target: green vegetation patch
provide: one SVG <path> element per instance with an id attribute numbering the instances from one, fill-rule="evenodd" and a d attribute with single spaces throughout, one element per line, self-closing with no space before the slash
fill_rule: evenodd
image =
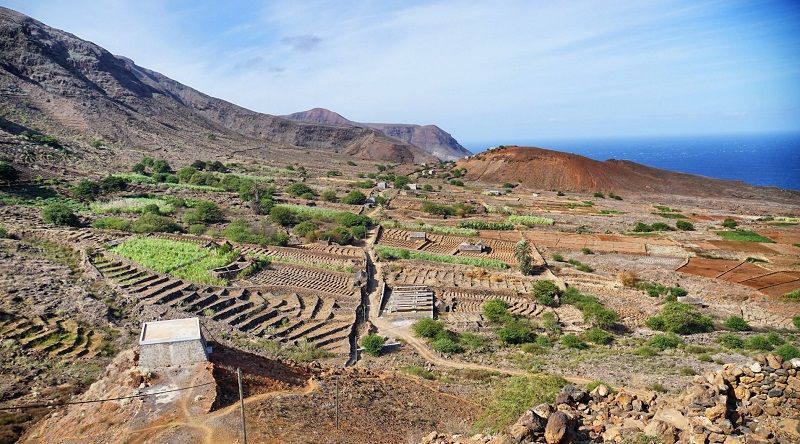
<path id="1" fill-rule="evenodd" d="M 749 230 L 732 230 L 728 231 L 718 231 L 715 233 L 724 239 L 734 241 L 752 242 L 763 243 L 775 243 L 772 239 L 768 238 L 757 233 Z"/>
<path id="2" fill-rule="evenodd" d="M 553 219 L 548 218 L 539 216 L 525 215 L 510 215 L 507 219 L 508 222 L 514 224 L 523 225 L 529 227 L 540 225 L 552 225 L 555 223 Z"/>
<path id="3" fill-rule="evenodd" d="M 175 208 L 173 205 L 161 199 L 156 198 L 136 197 L 134 198 L 127 198 L 117 199 L 105 202 L 95 202 L 90 205 L 90 211 L 99 214 L 138 213 L 145 212 L 150 206 L 154 205 L 158 208 L 158 212 L 162 214 L 168 214 L 173 212 Z"/>
<path id="4" fill-rule="evenodd" d="M 111 249 L 115 253 L 134 261 L 157 272 L 168 273 L 186 280 L 212 285 L 226 285 L 225 281 L 212 277 L 209 270 L 223 266 L 233 261 L 239 252 L 205 248 L 193 243 L 163 239 L 135 237 Z"/>
<path id="5" fill-rule="evenodd" d="M 512 230 L 516 227 L 514 224 L 507 222 L 495 222 L 473 221 L 463 221 L 459 223 L 459 228 L 464 228 L 480 230 Z"/>
<path id="6" fill-rule="evenodd" d="M 385 228 L 394 228 L 428 232 L 430 233 L 448 235 L 455 235 L 471 237 L 477 236 L 479 233 L 477 229 L 465 227 L 455 227 L 435 225 L 420 223 L 405 223 L 389 220 L 381 222 L 381 225 Z"/>
<path id="7" fill-rule="evenodd" d="M 428 261 L 463 265 L 488 268 L 501 269 L 506 269 L 510 268 L 508 264 L 499 260 L 461 256 L 454 256 L 438 254 L 421 251 L 404 249 L 402 248 L 381 246 L 377 245 L 375 250 L 381 260 L 410 259 L 424 260 Z"/>
<path id="8" fill-rule="evenodd" d="M 544 403 L 552 404 L 559 392 L 566 384 L 565 379 L 556 376 L 544 374 L 540 375 L 510 377 L 497 387 L 491 400 L 480 416 L 475 425 L 475 429 L 480 431 L 495 432 L 503 429 L 512 424 L 527 410 L 539 404 Z"/>

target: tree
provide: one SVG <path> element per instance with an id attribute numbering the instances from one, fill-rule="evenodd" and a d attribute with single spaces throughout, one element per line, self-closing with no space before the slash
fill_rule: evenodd
<path id="1" fill-rule="evenodd" d="M 291 196 L 296 197 L 302 196 L 303 194 L 310 193 L 314 194 L 314 190 L 309 187 L 305 184 L 300 182 L 297 182 L 286 187 L 285 192 Z"/>
<path id="2" fill-rule="evenodd" d="M 530 245 L 527 240 L 520 240 L 515 246 L 514 253 L 519 265 L 518 265 L 520 272 L 524 275 L 528 275 L 532 274 L 534 270 L 533 263 L 530 252 Z"/>
<path id="3" fill-rule="evenodd" d="M 368 334 L 362 338 L 360 343 L 366 353 L 370 355 L 375 357 L 380 356 L 385 342 L 385 338 L 379 335 L 375 334 Z"/>
<path id="4" fill-rule="evenodd" d="M 131 231 L 138 233 L 167 232 L 178 232 L 182 231 L 181 227 L 171 218 L 150 213 L 146 213 L 141 215 L 138 219 L 131 224 Z"/>
<path id="5" fill-rule="evenodd" d="M 293 229 L 294 233 L 298 236 L 305 238 L 309 240 L 314 240 L 316 237 L 316 231 L 319 227 L 311 221 L 303 221 L 296 225 Z"/>
<path id="6" fill-rule="evenodd" d="M 70 206 L 57 202 L 48 205 L 43 208 L 42 213 L 43 220 L 47 223 L 63 226 L 78 226 L 78 219 Z"/>
<path id="7" fill-rule="evenodd" d="M 185 183 L 190 181 L 193 175 L 197 173 L 199 170 L 191 166 L 181 168 L 177 173 L 177 176 L 180 182 L 184 182 Z"/>
<path id="8" fill-rule="evenodd" d="M 724 327 L 730 330 L 737 331 L 747 331 L 752 330 L 750 326 L 742 317 L 738 316 L 731 316 L 727 318 L 724 324 Z"/>
<path id="9" fill-rule="evenodd" d="M 410 179 L 406 176 L 397 176 L 394 180 L 394 187 L 398 189 L 403 189 L 410 183 Z"/>
<path id="10" fill-rule="evenodd" d="M 357 190 L 353 190 L 343 197 L 341 201 L 346 204 L 353 205 L 363 205 L 366 201 L 367 197 L 361 192 Z"/>
<path id="11" fill-rule="evenodd" d="M 5 182 L 10 183 L 17 181 L 19 177 L 19 174 L 12 164 L 4 161 L 0 161 L 0 180 Z"/>

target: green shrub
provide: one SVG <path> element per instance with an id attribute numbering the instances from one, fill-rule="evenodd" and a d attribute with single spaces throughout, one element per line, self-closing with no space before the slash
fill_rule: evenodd
<path id="1" fill-rule="evenodd" d="M 562 336 L 561 340 L 561 344 L 567 348 L 578 349 L 584 349 L 588 347 L 579 337 L 575 335 L 570 333 Z"/>
<path id="2" fill-rule="evenodd" d="M 734 219 L 730 218 L 725 218 L 721 225 L 726 228 L 732 229 L 739 225 L 738 224 Z"/>
<path id="3" fill-rule="evenodd" d="M 362 338 L 360 343 L 362 347 L 366 353 L 372 356 L 380 356 L 382 351 L 383 346 L 385 342 L 385 338 L 379 335 L 375 334 L 368 334 Z"/>
<path id="4" fill-rule="evenodd" d="M 556 253 L 552 255 L 552 259 L 555 261 L 560 262 L 564 262 L 565 260 L 563 256 L 563 255 Z"/>
<path id="5" fill-rule="evenodd" d="M 61 226 L 77 226 L 79 222 L 77 217 L 70 206 L 66 204 L 58 202 L 47 204 L 42 210 L 42 217 L 45 223 Z"/>
<path id="6" fill-rule="evenodd" d="M 679 375 L 684 376 L 693 376 L 697 374 L 697 373 L 693 368 L 689 367 L 680 367 L 678 370 Z"/>
<path id="7" fill-rule="evenodd" d="M 792 301 L 800 301 L 800 289 L 795 289 L 795 290 L 788 292 L 783 295 L 783 298 Z"/>
<path id="8" fill-rule="evenodd" d="M 505 344 L 520 344 L 533 341 L 535 339 L 534 326 L 526 319 L 521 319 L 511 318 L 504 323 L 503 327 L 498 330 L 498 336 Z"/>
<path id="9" fill-rule="evenodd" d="M 614 193 L 609 193 L 608 196 L 613 199 L 615 200 L 619 200 L 620 201 L 624 199 L 620 196 Z"/>
<path id="10" fill-rule="evenodd" d="M 581 250 L 581 252 L 585 255 L 589 255 L 593 254 L 593 251 L 590 249 L 586 247 L 583 247 Z"/>
<path id="11" fill-rule="evenodd" d="M 663 351 L 670 348 L 676 348 L 684 344 L 684 341 L 678 336 L 673 333 L 669 333 L 667 334 L 661 334 L 653 336 L 648 342 L 647 345 L 657 349 Z"/>
<path id="12" fill-rule="evenodd" d="M 512 215 L 507 218 L 508 223 L 523 225 L 529 227 L 533 227 L 537 225 L 554 225 L 554 220 L 549 218 L 537 216 L 523 215 Z"/>
<path id="13" fill-rule="evenodd" d="M 553 312 L 547 311 L 542 316 L 542 327 L 550 333 L 553 334 L 561 334 L 561 328 L 556 316 Z"/>
<path id="14" fill-rule="evenodd" d="M 752 350 L 761 351 L 771 351 L 774 347 L 774 345 L 769 339 L 766 335 L 755 335 L 745 339 L 744 344 L 745 348 Z"/>
<path id="15" fill-rule="evenodd" d="M 750 326 L 742 317 L 738 316 L 729 316 L 724 323 L 724 327 L 730 330 L 737 331 L 747 331 L 752 330 Z"/>
<path id="16" fill-rule="evenodd" d="M 272 221 L 283 226 L 292 226 L 298 223 L 297 218 L 295 213 L 289 208 L 282 206 L 276 206 L 271 209 L 269 214 Z"/>
<path id="17" fill-rule="evenodd" d="M 334 202 L 338 201 L 337 193 L 333 190 L 325 190 L 321 195 L 322 200 L 325 201 L 330 202 Z"/>
<path id="18" fill-rule="evenodd" d="M 563 294 L 561 298 L 561 303 L 572 305 L 579 309 L 583 314 L 585 321 L 595 327 L 606 329 L 613 327 L 619 320 L 618 315 L 612 310 L 607 308 L 600 303 L 598 299 L 593 296 L 583 294 L 574 287 L 569 287 Z"/>
<path id="19" fill-rule="evenodd" d="M 555 300 L 562 295 L 562 291 L 553 281 L 547 280 L 539 280 L 534 283 L 531 293 L 533 295 L 537 302 L 544 305 L 553 307 L 559 305 Z"/>
<path id="20" fill-rule="evenodd" d="M 720 335 L 716 338 L 716 342 L 725 347 L 729 349 L 738 350 L 744 348 L 744 340 L 739 336 L 735 334 L 731 333 L 725 333 Z"/>
<path id="21" fill-rule="evenodd" d="M 485 302 L 483 309 L 483 316 L 487 318 L 491 322 L 498 323 L 502 323 L 510 316 L 508 312 L 509 304 L 502 300 L 498 299 L 492 299 Z"/>
<path id="22" fill-rule="evenodd" d="M 131 225 L 131 231 L 138 233 L 167 232 L 179 232 L 183 230 L 172 218 L 149 213 L 147 214 L 143 214 L 135 221 Z"/>
<path id="23" fill-rule="evenodd" d="M 599 198 L 603 198 L 604 200 L 605 196 L 604 193 L 600 192 L 595 192 L 594 191 L 593 196 Z"/>
<path id="24" fill-rule="evenodd" d="M 787 361 L 796 358 L 800 358 L 800 350 L 796 347 L 789 344 L 785 344 L 778 347 L 774 350 L 774 353 L 782 357 Z"/>
<path id="25" fill-rule="evenodd" d="M 7 229 L 5 227 L 1 226 L 0 227 L 0 239 L 10 238 L 9 237 L 9 233 Z"/>
<path id="26" fill-rule="evenodd" d="M 301 182 L 297 182 L 290 185 L 285 188 L 284 191 L 291 196 L 298 197 L 308 193 L 314 194 L 314 190 L 305 184 Z"/>
<path id="27" fill-rule="evenodd" d="M 800 316 L 796 316 L 792 318 L 792 322 L 795 328 L 800 330 Z"/>
<path id="28" fill-rule="evenodd" d="M 634 350 L 634 354 L 644 357 L 652 357 L 658 355 L 658 350 L 652 347 L 648 346 L 643 346 Z"/>
<path id="29" fill-rule="evenodd" d="M 190 211 L 184 214 L 184 221 L 188 224 L 204 223 L 205 224 L 221 222 L 224 220 L 224 215 L 222 211 L 214 202 L 202 200 L 195 203 Z"/>
<path id="30" fill-rule="evenodd" d="M 373 222 L 368 216 L 363 215 L 359 215 L 348 212 L 341 212 L 336 214 L 333 218 L 338 224 L 346 227 L 363 226 L 372 226 Z"/>
<path id="31" fill-rule="evenodd" d="M 92 228 L 105 229 L 110 229 L 124 231 L 129 231 L 131 228 L 131 222 L 126 219 L 115 217 L 107 217 L 94 220 L 91 224 Z"/>
<path id="32" fill-rule="evenodd" d="M 713 330 L 713 323 L 710 318 L 699 313 L 692 305 L 676 302 L 666 302 L 659 315 L 647 319 L 646 325 L 652 329 L 680 334 L 690 334 L 695 333 L 708 332 Z"/>
<path id="33" fill-rule="evenodd" d="M 193 225 L 189 225 L 188 230 L 187 228 L 188 233 L 195 235 L 202 235 L 206 233 L 208 228 L 206 225 L 202 224 L 191 224 Z"/>
<path id="34" fill-rule="evenodd" d="M 366 201 L 367 198 L 365 194 L 361 192 L 356 190 L 352 190 L 341 199 L 341 203 L 352 205 L 363 205 Z"/>
<path id="35" fill-rule="evenodd" d="M 652 232 L 653 230 L 650 226 L 641 222 L 637 222 L 632 230 L 634 232 Z"/>
<path id="36" fill-rule="evenodd" d="M 606 345 L 612 343 L 614 338 L 612 334 L 604 330 L 597 328 L 592 328 L 585 331 L 581 336 L 583 340 L 596 344 L 601 345 Z"/>
<path id="37" fill-rule="evenodd" d="M 438 336 L 432 341 L 430 343 L 431 348 L 438 352 L 448 354 L 460 353 L 464 350 L 459 343 L 451 337 L 447 336 Z"/>
<path id="38" fill-rule="evenodd" d="M 431 339 L 436 337 L 444 331 L 444 326 L 442 322 L 427 318 L 416 321 L 412 324 L 412 330 L 415 336 Z"/>
<path id="39" fill-rule="evenodd" d="M 314 239 L 316 231 L 318 227 L 314 222 L 310 221 L 303 221 L 298 224 L 293 228 L 293 232 L 298 236 L 308 239 Z"/>
<path id="40" fill-rule="evenodd" d="M 689 222 L 684 220 L 678 220 L 676 223 L 676 228 L 682 231 L 694 231 L 695 229 L 692 223 Z"/>
<path id="41" fill-rule="evenodd" d="M 338 226 L 333 228 L 322 233 L 321 236 L 324 239 L 339 245 L 348 245 L 352 243 L 354 239 L 352 234 L 350 230 L 346 227 L 342 226 Z"/>
<path id="42" fill-rule="evenodd" d="M 650 228 L 654 231 L 674 231 L 674 228 L 665 223 L 661 222 L 658 222 L 651 224 Z"/>
<path id="43" fill-rule="evenodd" d="M 79 199 L 86 200 L 92 200 L 98 197 L 101 193 L 101 189 L 100 185 L 96 182 L 88 179 L 84 179 L 72 188 L 73 195 Z"/>
<path id="44" fill-rule="evenodd" d="M 472 333 L 466 332 L 459 335 L 458 342 L 463 346 L 468 349 L 473 350 L 477 350 L 481 351 L 487 349 L 487 341 L 485 337 Z"/>
<path id="45" fill-rule="evenodd" d="M 480 230 L 512 230 L 516 227 L 512 224 L 507 222 L 495 222 L 473 221 L 462 221 L 459 223 L 459 227 Z"/>

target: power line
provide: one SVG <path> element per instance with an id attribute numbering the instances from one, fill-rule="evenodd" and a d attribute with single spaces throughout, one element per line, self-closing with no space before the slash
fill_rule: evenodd
<path id="1" fill-rule="evenodd" d="M 121 400 L 126 399 L 141 398 L 149 396 L 155 396 L 167 393 L 185 390 L 215 384 L 217 382 L 210 382 L 202 384 L 180 388 L 167 390 L 154 393 L 146 393 L 135 395 L 120 397 L 93 400 L 79 401 L 70 401 L 57 403 L 41 404 L 30 404 L 11 407 L 0 407 L 0 411 L 23 409 L 38 408 L 57 407 L 66 405 L 83 404 Z"/>

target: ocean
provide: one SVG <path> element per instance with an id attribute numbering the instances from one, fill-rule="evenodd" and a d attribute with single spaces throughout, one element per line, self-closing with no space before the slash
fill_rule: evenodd
<path id="1" fill-rule="evenodd" d="M 598 160 L 617 159 L 629 160 L 657 168 L 700 175 L 714 178 L 740 180 L 755 185 L 774 186 L 786 189 L 800 190 L 800 133 L 763 134 L 702 136 L 573 139 L 508 140 L 501 142 L 467 144 L 467 148 L 476 153 L 497 145 L 533 146 L 578 154 Z"/>

